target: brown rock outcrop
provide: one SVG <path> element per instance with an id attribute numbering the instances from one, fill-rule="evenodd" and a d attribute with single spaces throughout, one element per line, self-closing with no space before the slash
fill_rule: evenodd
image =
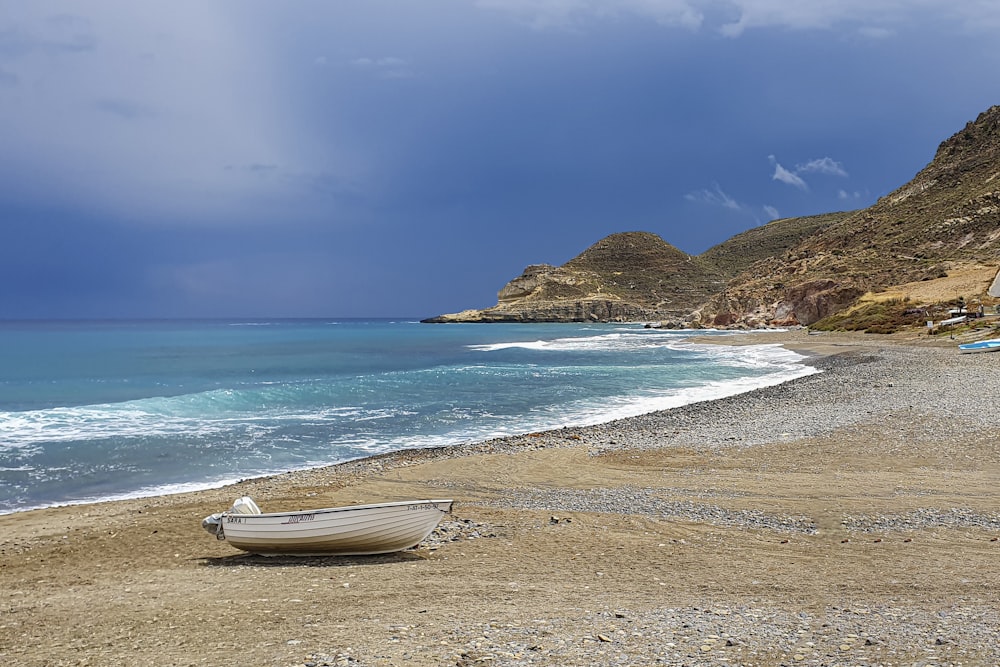
<path id="1" fill-rule="evenodd" d="M 542 264 L 531 265 L 499 291 L 497 306 L 479 310 L 471 310 L 429 318 L 424 322 L 512 322 L 649 321 L 683 317 L 721 287 L 725 281 L 717 270 L 669 245 L 656 235 L 645 232 L 628 232 L 612 235 L 600 241 L 562 266 Z"/>

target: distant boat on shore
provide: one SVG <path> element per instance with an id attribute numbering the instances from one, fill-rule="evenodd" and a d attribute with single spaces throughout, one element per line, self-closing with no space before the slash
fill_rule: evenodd
<path id="1" fill-rule="evenodd" d="M 445 514 L 451 511 L 453 500 L 417 500 L 287 512 L 263 513 L 251 498 L 244 497 L 237 500 L 230 510 L 208 516 L 201 523 L 205 530 L 241 550 L 262 555 L 336 555 L 349 556 L 391 553 L 416 546 L 430 534 Z"/>
<path id="2" fill-rule="evenodd" d="M 989 352 L 1000 351 L 1000 339 L 990 339 L 969 343 L 958 345 L 960 353 L 970 353 Z"/>

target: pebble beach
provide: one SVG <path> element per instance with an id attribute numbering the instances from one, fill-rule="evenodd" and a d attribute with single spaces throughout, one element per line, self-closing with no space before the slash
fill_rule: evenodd
<path id="1" fill-rule="evenodd" d="M 750 343 L 777 342 L 806 355 L 819 373 L 740 395 L 585 428 L 567 428 L 440 449 L 414 450 L 188 494 L 31 511 L 0 517 L 0 663 L 12 665 L 655 665 L 1000 665 L 1000 410 L 1000 354 L 961 355 L 947 342 L 794 332 L 746 336 Z M 415 497 L 455 498 L 455 511 L 424 544 L 401 554 L 362 558 L 267 558 L 245 555 L 200 531 L 199 520 L 247 493 L 268 511 Z"/>

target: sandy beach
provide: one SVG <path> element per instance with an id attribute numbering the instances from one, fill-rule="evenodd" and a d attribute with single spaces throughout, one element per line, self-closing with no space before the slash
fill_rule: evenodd
<path id="1" fill-rule="evenodd" d="M 248 481 L 221 489 L 144 499 L 56 508 L 0 516 L 0 664 L 21 666 L 92 665 L 694 665 L 997 665 L 1000 654 L 1000 354 L 959 355 L 954 343 L 918 336 L 811 335 L 795 332 L 750 335 L 724 342 L 781 343 L 808 356 L 821 373 L 742 395 L 586 428 L 570 428 L 442 449 L 409 451 L 322 469 Z M 414 550 L 387 556 L 334 558 L 267 558 L 243 554 L 200 530 L 202 516 L 225 509 L 240 495 L 251 495 L 266 512 L 417 498 L 455 498 L 455 508 L 432 537 Z"/>

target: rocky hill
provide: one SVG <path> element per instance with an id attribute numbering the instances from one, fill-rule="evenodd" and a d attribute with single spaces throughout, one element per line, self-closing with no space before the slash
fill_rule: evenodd
<path id="1" fill-rule="evenodd" d="M 658 321 L 677 326 L 755 326 L 811 324 L 856 305 L 859 299 L 875 293 L 910 295 L 910 291 L 889 288 L 945 280 L 950 273 L 990 275 L 1000 263 L 1000 106 L 994 106 L 940 145 L 933 160 L 908 183 L 864 210 L 774 221 L 731 238 L 698 256 L 688 256 L 651 233 L 633 232 L 610 235 L 562 266 L 531 265 L 499 291 L 497 306 L 430 318 L 427 322 Z M 957 295 L 989 302 L 987 279 L 970 294 Z M 947 293 L 944 287 L 923 293 Z"/>
<path id="2" fill-rule="evenodd" d="M 994 106 L 940 145 L 933 160 L 909 182 L 867 209 L 852 213 L 808 235 L 786 252 L 759 260 L 733 276 L 725 288 L 695 313 L 698 324 L 715 326 L 812 324 L 852 305 L 865 294 L 885 291 L 894 286 L 944 279 L 949 273 L 976 265 L 997 266 L 1000 261 L 1000 106 Z M 981 286 L 980 294 L 953 295 L 987 300 L 988 283 Z"/>
<path id="3" fill-rule="evenodd" d="M 690 320 L 691 313 L 724 288 L 727 281 L 756 261 L 787 251 L 809 235 L 840 220 L 850 213 L 837 213 L 810 217 L 778 220 L 738 235 L 696 257 L 685 254 L 653 234 L 644 232 L 619 233 L 605 238 L 562 266 L 531 265 L 499 291 L 497 306 L 430 318 L 424 322 L 540 322 L 569 321 L 662 321 L 678 326 Z"/>
<path id="4" fill-rule="evenodd" d="M 655 320 L 687 314 L 724 286 L 726 277 L 712 267 L 664 242 L 659 236 L 645 232 L 626 232 L 612 235 L 598 242 L 562 266 L 531 265 L 499 291 L 497 306 L 431 318 L 429 322 L 497 322 L 618 321 Z"/>
<path id="5" fill-rule="evenodd" d="M 783 256 L 805 239 L 825 228 L 839 222 L 855 212 L 850 211 L 795 218 L 779 219 L 739 234 L 709 249 L 698 258 L 731 279 L 759 260 Z"/>

